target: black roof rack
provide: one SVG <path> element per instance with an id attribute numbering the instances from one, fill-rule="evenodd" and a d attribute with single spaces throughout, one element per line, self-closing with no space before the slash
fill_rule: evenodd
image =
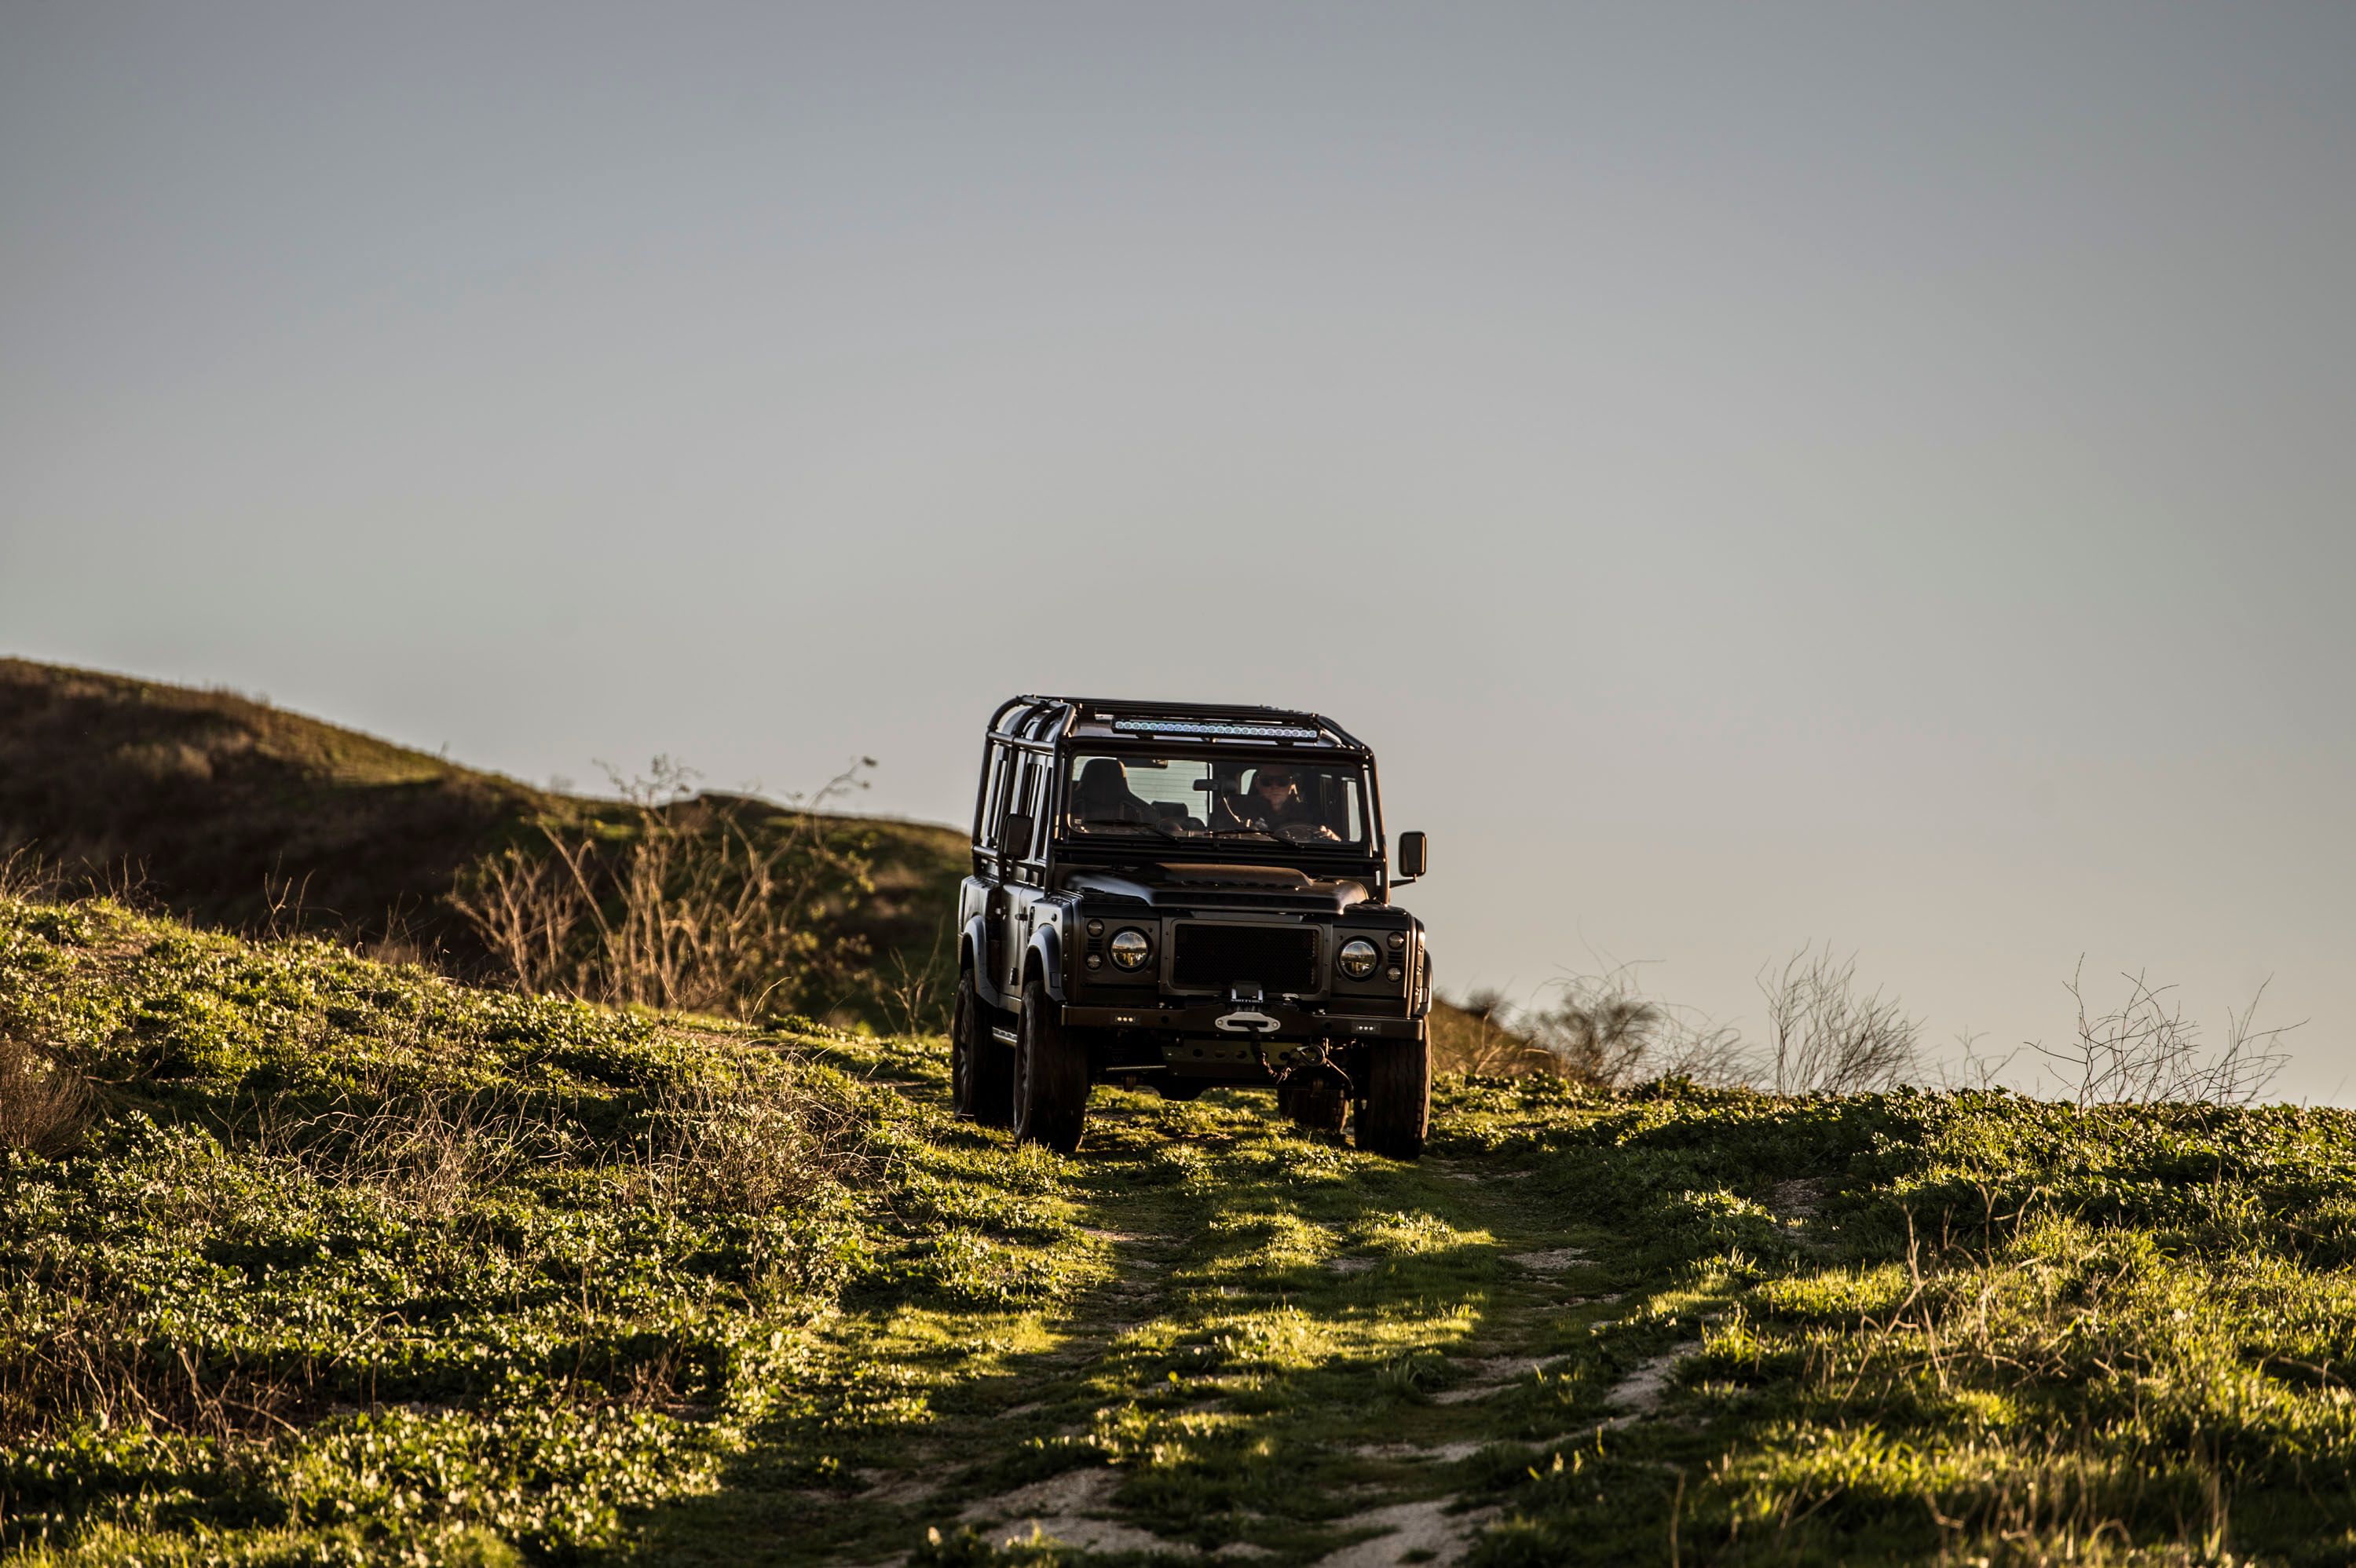
<path id="1" fill-rule="evenodd" d="M 1365 753 L 1370 749 L 1333 721 L 1313 712 L 1255 705 L 1181 702 L 1025 695 L 1003 702 L 991 718 L 990 732 L 1015 739 L 1049 743 L 1091 729 L 1108 737 L 1231 741 L 1291 746 L 1312 746 Z"/>

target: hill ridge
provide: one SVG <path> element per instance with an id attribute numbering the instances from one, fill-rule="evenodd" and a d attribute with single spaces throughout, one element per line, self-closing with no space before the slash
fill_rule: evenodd
<path id="1" fill-rule="evenodd" d="M 335 929 L 355 940 L 437 953 L 463 974 L 484 974 L 487 955 L 444 901 L 458 874 L 485 857 L 533 836 L 536 823 L 616 818 L 619 802 L 550 790 L 234 692 L 7 656 L 0 659 L 0 858 L 27 847 L 52 863 L 101 869 L 130 865 L 145 898 L 198 923 L 249 933 L 281 926 L 297 904 L 301 923 Z M 950 902 L 966 841 L 958 829 L 914 821 L 827 812 L 828 819 L 863 837 L 877 886 L 862 909 L 845 912 L 879 959 L 905 948 L 926 954 Z M 711 799 L 752 800 L 762 812 L 793 814 L 797 808 L 735 791 L 706 791 Z"/>

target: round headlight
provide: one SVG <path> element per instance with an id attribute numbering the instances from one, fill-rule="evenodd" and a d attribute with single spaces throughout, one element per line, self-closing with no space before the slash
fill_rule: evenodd
<path id="1" fill-rule="evenodd" d="M 1151 956 L 1151 942 L 1142 932 L 1134 928 L 1125 928 L 1115 933 L 1108 943 L 1108 950 L 1114 963 L 1123 969 L 1134 970 L 1143 965 Z"/>
<path id="2" fill-rule="evenodd" d="M 1359 937 L 1344 944 L 1337 952 L 1336 960 L 1344 974 L 1353 978 L 1363 979 L 1373 974 L 1378 962 L 1377 949 L 1371 942 Z"/>

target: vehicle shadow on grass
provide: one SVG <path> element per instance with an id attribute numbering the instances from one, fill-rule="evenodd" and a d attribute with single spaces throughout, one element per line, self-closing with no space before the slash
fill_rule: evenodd
<path id="1" fill-rule="evenodd" d="M 1543 1243 L 1565 1253 L 1575 1229 L 1544 1221 L 1495 1189 L 1373 1158 L 1284 1125 L 1260 1103 L 1215 1096 L 1191 1106 L 1107 1093 L 1092 1108 L 1090 1147 L 1059 1168 L 1066 1221 L 1036 1250 L 1063 1263 L 1066 1283 L 1036 1307 L 988 1302 L 914 1275 L 852 1299 L 809 1370 L 707 1494 L 660 1505 L 641 1519 L 647 1557 L 668 1562 L 892 1562 L 969 1520 L 997 1526 L 1076 1505 L 1120 1527 L 1094 1531 L 1103 1561 L 1248 1543 L 1280 1562 L 1308 1563 L 1354 1536 L 1350 1521 L 1383 1501 L 1448 1494 L 1466 1456 L 1490 1445 L 1551 1436 L 1601 1413 L 1606 1364 L 1579 1361 L 1583 1311 L 1620 1285 L 1607 1263 L 1580 1263 L 1580 1281 L 1510 1261 Z M 1495 1359 L 1542 1353 L 1566 1368 L 1551 1381 L 1522 1371 L 1500 1378 Z M 979 1147 L 996 1136 L 960 1128 Z"/>

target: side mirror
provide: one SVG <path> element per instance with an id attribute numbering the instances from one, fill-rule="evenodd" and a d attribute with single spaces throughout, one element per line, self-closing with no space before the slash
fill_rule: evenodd
<path id="1" fill-rule="evenodd" d="M 1010 859 L 1021 859 L 1028 857 L 1032 848 L 1035 829 L 1034 818 L 1028 814 L 1010 813 L 1003 820 L 999 840 L 1001 857 Z"/>
<path id="2" fill-rule="evenodd" d="M 1412 881 L 1426 873 L 1428 854 L 1427 836 L 1419 830 L 1400 833 L 1398 844 L 1396 881 Z"/>

